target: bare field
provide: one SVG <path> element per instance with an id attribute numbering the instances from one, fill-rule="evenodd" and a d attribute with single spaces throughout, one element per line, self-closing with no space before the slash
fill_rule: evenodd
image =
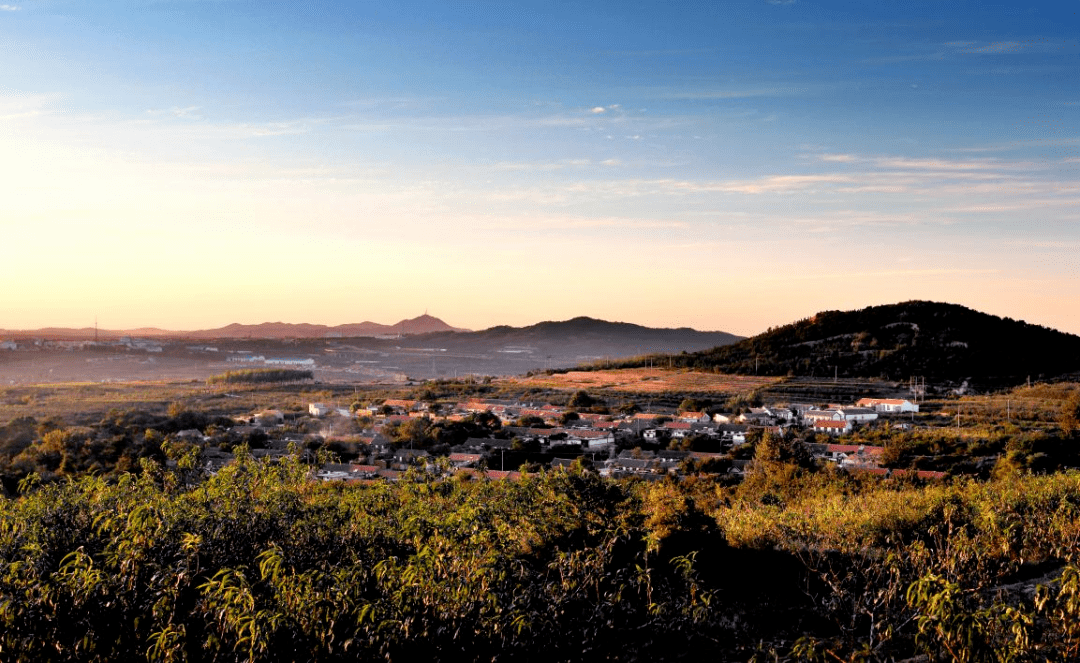
<path id="1" fill-rule="evenodd" d="M 731 375 L 656 368 L 590 371 L 574 371 L 549 375 L 542 374 L 529 377 L 499 379 L 494 382 L 501 385 L 564 390 L 588 390 L 636 393 L 688 392 L 702 392 L 731 394 L 751 391 L 763 387 L 767 387 L 781 382 L 783 378 L 774 377 Z"/>
<path id="2" fill-rule="evenodd" d="M 95 421 L 111 409 L 144 411 L 155 414 L 164 414 L 171 403 L 179 403 L 189 408 L 213 414 L 234 414 L 254 412 L 263 409 L 306 410 L 308 402 L 325 401 L 346 406 L 356 397 L 355 387 L 307 384 L 289 385 L 236 385 L 209 387 L 203 381 L 163 382 L 142 381 L 118 383 L 54 383 L 0 388 L 0 424 L 26 415 L 40 419 L 57 418 L 71 424 Z M 380 392 L 367 388 L 365 394 Z"/>

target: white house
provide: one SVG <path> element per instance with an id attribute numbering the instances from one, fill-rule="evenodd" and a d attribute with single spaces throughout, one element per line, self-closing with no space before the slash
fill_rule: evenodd
<path id="1" fill-rule="evenodd" d="M 869 408 L 856 407 L 854 408 L 843 408 L 838 410 L 847 422 L 856 423 L 863 423 L 875 420 L 879 417 L 876 410 Z"/>
<path id="2" fill-rule="evenodd" d="M 685 412 L 678 416 L 679 422 L 694 423 L 706 423 L 710 421 L 710 418 L 708 414 L 704 412 Z"/>
<path id="3" fill-rule="evenodd" d="M 764 410 L 778 421 L 784 421 L 789 422 L 794 420 L 795 416 L 795 412 L 789 408 L 775 407 L 768 407 Z"/>
<path id="4" fill-rule="evenodd" d="M 322 403 L 309 403 L 309 412 L 312 416 L 321 417 L 330 413 L 334 409 L 329 406 Z"/>
<path id="5" fill-rule="evenodd" d="M 808 410 L 803 413 L 803 417 L 805 421 L 813 423 L 820 421 L 844 421 L 845 419 L 842 413 L 836 410 Z"/>
<path id="6" fill-rule="evenodd" d="M 855 404 L 859 407 L 872 408 L 878 412 L 895 413 L 918 412 L 919 408 L 918 404 L 913 403 L 905 399 L 888 399 L 862 398 Z"/>
<path id="7" fill-rule="evenodd" d="M 850 433 L 852 429 L 852 425 L 850 421 L 819 420 L 815 420 L 813 424 L 813 430 L 817 433 L 825 433 L 831 435 L 841 435 Z"/>

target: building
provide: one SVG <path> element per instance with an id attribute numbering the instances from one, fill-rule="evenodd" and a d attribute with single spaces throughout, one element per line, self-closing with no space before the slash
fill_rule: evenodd
<path id="1" fill-rule="evenodd" d="M 919 412 L 919 405 L 905 399 L 890 399 L 862 398 L 856 404 L 858 407 L 871 408 L 878 412 L 887 413 L 896 413 Z"/>
<path id="2" fill-rule="evenodd" d="M 842 421 L 828 420 L 815 420 L 813 423 L 813 429 L 815 433 L 824 433 L 830 435 L 843 435 L 852 432 L 852 426 L 851 422 L 846 420 Z"/>
<path id="3" fill-rule="evenodd" d="M 802 414 L 804 421 L 811 423 L 815 423 L 819 421 L 846 421 L 842 413 L 836 410 L 807 410 Z"/>
<path id="4" fill-rule="evenodd" d="M 864 423 L 875 420 L 879 417 L 876 410 L 872 408 L 854 407 L 846 407 L 838 410 L 846 420 L 852 423 Z"/>

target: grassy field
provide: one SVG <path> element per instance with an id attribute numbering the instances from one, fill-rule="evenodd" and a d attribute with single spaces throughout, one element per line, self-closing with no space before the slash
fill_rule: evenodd
<path id="1" fill-rule="evenodd" d="M 39 420 L 54 418 L 74 425 L 98 420 L 111 409 L 137 410 L 163 415 L 171 404 L 179 403 L 187 408 L 215 415 L 232 415 L 270 409 L 299 411 L 306 410 L 309 402 L 326 402 L 346 408 L 356 398 L 363 400 L 384 396 L 383 391 L 369 387 L 316 384 L 253 386 L 236 385 L 209 386 L 203 381 L 177 382 L 67 383 L 45 384 L 0 388 L 0 423 L 30 415 Z"/>
<path id="2" fill-rule="evenodd" d="M 505 378 L 495 381 L 499 385 L 512 385 L 536 389 L 607 391 L 626 393 L 657 393 L 672 392 L 733 394 L 747 392 L 779 383 L 783 378 L 718 374 L 657 368 L 639 368 L 633 369 L 586 371 L 574 371 L 549 375 L 543 374 L 522 378 Z"/>

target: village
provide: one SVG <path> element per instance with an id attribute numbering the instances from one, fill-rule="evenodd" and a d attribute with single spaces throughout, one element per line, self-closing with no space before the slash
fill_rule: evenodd
<path id="1" fill-rule="evenodd" d="M 638 477 L 648 481 L 708 474 L 733 483 L 739 481 L 753 461 L 753 441 L 767 435 L 796 440 L 816 462 L 852 472 L 889 477 L 944 478 L 942 471 L 891 469 L 882 466 L 883 446 L 842 443 L 856 429 L 885 426 L 904 431 L 920 406 L 909 400 L 864 398 L 851 405 L 795 403 L 747 408 L 740 414 L 651 406 L 643 412 L 632 406 L 611 414 L 605 408 L 529 403 L 499 399 L 477 399 L 442 404 L 406 399 L 388 399 L 367 405 L 344 407 L 318 402 L 309 403 L 306 414 L 266 410 L 239 420 L 226 439 L 246 441 L 255 457 L 276 458 L 303 449 L 319 480 L 359 482 L 395 481 L 412 468 L 430 473 L 515 480 L 527 472 L 576 466 L 610 478 Z M 206 471 L 213 472 L 232 461 L 231 444 L 220 444 L 221 435 L 206 435 L 195 429 L 178 432 L 176 438 L 200 445 Z M 587 393 L 575 397 L 588 402 Z"/>

